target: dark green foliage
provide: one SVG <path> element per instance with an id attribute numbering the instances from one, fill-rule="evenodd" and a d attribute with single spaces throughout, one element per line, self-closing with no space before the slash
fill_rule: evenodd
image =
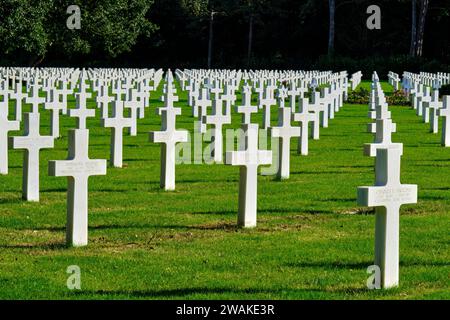
<path id="1" fill-rule="evenodd" d="M 402 90 L 398 90 L 389 95 L 388 94 L 386 98 L 388 105 L 403 106 L 407 106 L 411 105 L 411 103 L 409 99 L 406 95 Z"/>
<path id="2" fill-rule="evenodd" d="M 439 90 L 439 92 L 440 96 L 449 95 L 450 95 L 450 84 L 446 84 L 448 85 L 443 85 Z"/>
<path id="3" fill-rule="evenodd" d="M 349 93 L 347 103 L 354 104 L 368 104 L 369 102 L 370 91 L 361 86 L 359 86 L 359 87 Z"/>
<path id="4" fill-rule="evenodd" d="M 70 0 L 1 0 L 0 5 L 0 65 L 39 64 L 49 66 L 61 65 L 92 66 L 147 66 L 179 68 L 205 67 L 207 62 L 210 16 L 214 10 L 212 53 L 212 68 L 245 68 L 346 70 L 353 72 L 360 70 L 368 77 L 376 69 L 382 77 L 390 70 L 400 74 L 404 71 L 450 72 L 450 39 L 444 31 L 450 29 L 450 2 L 446 0 L 435 0 L 430 3 L 425 31 L 423 59 L 410 59 L 405 55 L 409 52 L 411 23 L 410 19 L 411 1 L 377 0 L 382 10 L 382 30 L 369 31 L 366 27 L 366 8 L 373 3 L 367 0 L 336 1 L 335 47 L 333 59 L 326 56 L 328 39 L 328 0 L 130 0 L 78 1 L 82 14 L 82 29 L 78 31 L 69 30 L 65 27 L 67 6 L 74 3 Z M 250 60 L 248 56 L 250 20 L 253 26 Z"/>

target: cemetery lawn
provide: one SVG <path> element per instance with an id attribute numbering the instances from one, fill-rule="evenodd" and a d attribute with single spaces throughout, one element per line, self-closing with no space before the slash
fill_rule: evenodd
<path id="1" fill-rule="evenodd" d="M 429 127 L 408 107 L 390 107 L 398 133 L 393 134 L 393 141 L 404 143 L 401 178 L 403 183 L 419 184 L 419 204 L 402 206 L 400 221 L 400 287 L 389 290 L 367 290 L 367 266 L 373 265 L 374 249 L 374 215 L 371 209 L 358 207 L 356 200 L 356 187 L 374 183 L 374 159 L 362 155 L 363 144 L 372 142 L 373 136 L 366 132 L 368 106 L 346 104 L 326 128 L 320 129 L 320 141 L 310 140 L 310 156 L 296 155 L 296 139 L 291 142 L 291 178 L 281 182 L 270 176 L 258 176 L 258 227 L 250 230 L 236 228 L 239 168 L 221 165 L 179 164 L 176 169 L 176 192 L 163 192 L 159 186 L 159 145 L 148 142 L 148 131 L 159 130 L 160 119 L 155 113 L 155 106 L 160 106 L 161 86 L 157 94 L 153 93 L 151 107 L 146 110 L 146 118 L 139 120 L 137 137 L 124 136 L 124 169 L 108 168 L 108 175 L 89 178 L 89 246 L 81 248 L 65 248 L 66 197 L 67 179 L 47 176 L 48 160 L 67 158 L 67 129 L 75 126 L 75 120 L 62 116 L 61 139 L 56 140 L 55 149 L 41 151 L 41 203 L 27 203 L 21 200 L 22 151 L 10 150 L 10 174 L 0 177 L 0 299 L 446 299 L 450 298 L 450 148 L 440 147 L 440 136 L 428 132 Z M 98 109 L 96 119 L 89 119 L 91 158 L 109 159 L 110 129 L 101 128 Z M 66 268 L 77 264 L 81 269 L 81 290 L 68 291 Z M 192 130 L 193 122 L 184 92 L 176 105 L 183 107 L 183 115 L 178 118 L 177 127 Z M 41 110 L 41 134 L 49 134 L 49 112 Z M 233 113 L 233 126 L 238 127 L 239 116 Z M 261 113 L 251 118 L 261 124 Z M 276 124 L 276 107 L 271 121 Z M 383 89 L 393 91 L 385 82 Z"/>

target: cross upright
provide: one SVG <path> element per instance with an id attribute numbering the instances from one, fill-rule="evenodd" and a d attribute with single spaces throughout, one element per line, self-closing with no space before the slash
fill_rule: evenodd
<path id="1" fill-rule="evenodd" d="M 175 190 L 175 147 L 178 142 L 187 142 L 188 138 L 188 132 L 184 130 L 176 130 L 176 116 L 181 114 L 181 108 L 174 108 L 172 104 L 165 107 L 157 109 L 157 113 L 162 116 L 161 131 L 150 132 L 150 142 L 157 143 L 161 143 L 161 165 L 160 186 L 166 190 Z"/>
<path id="2" fill-rule="evenodd" d="M 320 124 L 324 127 L 328 126 L 328 108 L 325 108 L 324 104 L 321 103 L 320 96 L 320 92 L 316 91 L 312 91 L 311 101 L 309 105 L 309 111 L 311 111 L 315 114 L 318 121 L 314 121 L 313 124 L 312 136 L 314 140 L 319 140 Z"/>
<path id="3" fill-rule="evenodd" d="M 427 85 L 424 89 L 424 93 L 420 96 L 418 97 L 416 113 L 418 116 L 427 117 L 427 116 L 423 114 L 423 106 L 424 102 L 430 102 L 431 100 L 431 96 L 430 89 Z"/>
<path id="4" fill-rule="evenodd" d="M 113 167 L 121 168 L 123 165 L 123 129 L 132 127 L 133 123 L 133 119 L 124 116 L 124 102 L 119 100 L 114 100 L 112 104 L 112 117 L 102 118 L 101 122 L 103 127 L 107 127 L 111 128 L 111 141 L 110 162 Z"/>
<path id="5" fill-rule="evenodd" d="M 68 95 L 72 94 L 73 92 L 73 90 L 68 87 L 68 85 L 67 80 L 63 80 L 59 83 L 61 83 L 61 88 L 56 90 L 58 91 L 58 93 L 61 97 L 61 104 L 67 106 L 67 99 Z M 62 114 L 67 114 L 67 107 L 62 111 Z"/>
<path id="6" fill-rule="evenodd" d="M 262 128 L 266 130 L 271 127 L 271 107 L 275 105 L 276 105 L 276 101 L 271 95 L 271 89 L 267 87 L 266 86 L 263 96 L 264 97 L 259 100 L 259 109 L 263 109 L 262 123 Z"/>
<path id="7" fill-rule="evenodd" d="M 212 87 L 210 92 L 214 95 L 214 99 L 219 99 L 221 94 L 222 94 L 223 90 L 218 79 L 215 79 L 213 83 L 213 87 Z"/>
<path id="8" fill-rule="evenodd" d="M 315 122 L 319 123 L 318 119 L 315 114 L 309 112 L 309 98 L 299 98 L 299 112 L 295 112 L 293 115 L 293 121 L 300 122 L 301 134 L 298 139 L 298 143 L 297 152 L 302 155 L 308 155 L 309 124 L 309 122 Z"/>
<path id="9" fill-rule="evenodd" d="M 95 117 L 95 109 L 87 109 L 87 99 L 91 97 L 91 93 L 86 92 L 87 88 L 84 78 L 80 78 L 79 91 L 75 93 L 76 99 L 76 109 L 69 109 L 69 117 L 77 117 L 77 129 L 86 129 L 86 119 L 89 117 Z"/>
<path id="10" fill-rule="evenodd" d="M 259 78 L 255 86 L 254 90 L 258 95 L 258 101 L 260 104 L 263 97 L 265 89 L 264 84 L 264 80 Z"/>
<path id="11" fill-rule="evenodd" d="M 67 160 L 53 160 L 49 161 L 49 175 L 59 177 L 66 176 L 68 181 L 67 202 L 67 220 L 66 241 L 68 245 L 75 246 L 85 246 L 88 242 L 88 180 L 90 176 L 97 175 L 105 175 L 107 168 L 106 160 L 102 159 L 89 159 L 88 153 L 89 145 L 89 129 L 73 129 L 69 131 L 69 152 Z"/>
<path id="12" fill-rule="evenodd" d="M 96 98 L 96 102 L 101 111 L 101 117 L 104 119 L 109 117 L 109 104 L 115 100 L 113 97 L 109 96 L 109 88 L 107 84 L 102 84 L 100 85 L 99 86 L 99 93 Z"/>
<path id="13" fill-rule="evenodd" d="M 298 97 L 301 93 L 301 90 L 297 88 L 294 81 L 291 82 L 291 87 L 287 92 L 288 97 L 289 95 L 289 106 L 292 111 L 295 111 L 296 107 L 296 103 L 297 95 Z"/>
<path id="14" fill-rule="evenodd" d="M 132 121 L 132 124 L 130 128 L 129 126 L 129 133 L 132 137 L 137 135 L 137 126 L 138 110 L 143 106 L 142 102 L 137 99 L 136 96 L 136 90 L 134 89 L 129 89 L 130 91 L 127 96 L 128 96 L 128 101 L 125 102 L 125 108 L 129 109 L 130 113 L 129 114 Z"/>
<path id="15" fill-rule="evenodd" d="M 223 105 L 223 101 L 220 99 L 214 99 L 212 107 L 212 115 L 207 115 L 203 116 L 203 123 L 207 124 L 211 124 L 213 127 L 211 137 L 212 135 L 212 152 L 215 163 L 222 163 L 223 159 L 223 137 L 222 128 L 224 124 L 231 124 L 231 115 L 224 113 Z"/>
<path id="16" fill-rule="evenodd" d="M 20 122 L 16 120 L 15 121 L 11 121 L 8 119 L 9 109 L 7 93 L 3 95 L 3 101 L 0 101 L 0 174 L 4 175 L 8 174 L 8 135 L 9 131 L 16 131 L 20 129 Z"/>
<path id="17" fill-rule="evenodd" d="M 51 111 L 50 133 L 53 138 L 60 138 L 60 112 L 67 112 L 67 105 L 60 102 L 59 96 L 59 92 L 57 88 L 53 87 L 47 93 L 47 98 L 44 107 L 44 109 Z"/>
<path id="18" fill-rule="evenodd" d="M 245 124 L 250 124 L 251 122 L 251 114 L 253 113 L 257 113 L 258 109 L 258 107 L 251 104 L 252 94 L 252 87 L 247 84 L 243 86 L 242 97 L 242 105 L 238 106 L 236 106 L 236 112 L 241 113 L 242 117 L 242 123 Z"/>
<path id="19" fill-rule="evenodd" d="M 240 166 L 239 198 L 238 221 L 238 225 L 244 227 L 255 227 L 257 222 L 257 176 L 258 166 L 263 165 L 268 165 L 272 163 L 272 151 L 268 150 L 258 150 L 258 124 L 242 124 L 241 128 L 243 133 L 244 143 L 239 144 L 241 150 L 235 151 L 230 151 L 226 152 L 226 165 Z"/>
<path id="20" fill-rule="evenodd" d="M 442 128 L 442 132 L 441 145 L 445 147 L 446 147 L 450 146 L 450 96 L 443 96 L 443 107 L 440 109 L 438 111 L 439 116 L 443 117 Z"/>
<path id="21" fill-rule="evenodd" d="M 285 101 L 288 96 L 288 89 L 285 87 L 283 86 L 278 89 L 278 93 L 277 97 L 278 99 L 280 109 L 285 107 Z"/>
<path id="22" fill-rule="evenodd" d="M 231 106 L 233 102 L 234 100 L 235 102 L 235 96 L 234 92 L 228 84 L 225 84 L 224 88 L 224 92 L 221 97 L 222 101 L 224 101 L 225 105 L 225 114 L 227 115 L 231 115 Z"/>
<path id="23" fill-rule="evenodd" d="M 387 288 L 397 286 L 399 281 L 399 213 L 401 205 L 417 203 L 417 185 L 400 184 L 400 165 L 402 152 L 401 148 L 381 148 L 376 150 L 375 179 L 375 186 L 370 186 L 358 187 L 358 204 L 364 206 L 375 207 L 375 264 L 381 269 L 381 280 L 383 288 Z"/>
<path id="24" fill-rule="evenodd" d="M 400 143 L 392 143 L 391 134 L 396 131 L 396 124 L 390 119 L 385 118 L 383 119 L 377 119 L 375 123 L 375 134 L 374 143 L 364 144 L 364 153 L 366 156 L 375 157 L 378 149 L 382 148 L 387 149 L 387 148 L 392 149 L 398 149 L 402 150 L 404 144 Z"/>
<path id="25" fill-rule="evenodd" d="M 36 113 L 25 113 L 24 118 L 24 136 L 15 136 L 9 138 L 10 147 L 14 149 L 24 149 L 23 168 L 22 198 L 28 201 L 39 201 L 39 157 L 41 149 L 50 148 L 54 147 L 54 136 L 44 136 L 40 135 L 40 115 L 37 111 Z"/>
<path id="26" fill-rule="evenodd" d="M 22 121 L 22 103 L 24 98 L 28 97 L 27 93 L 24 93 L 23 90 L 22 86 L 22 82 L 20 81 L 13 92 L 10 94 L 11 98 L 15 99 L 15 115 L 14 119 L 18 121 Z"/>
<path id="27" fill-rule="evenodd" d="M 210 99 L 208 97 L 208 89 L 204 88 L 202 88 L 199 95 L 198 99 L 195 100 L 193 110 L 193 115 L 199 119 L 197 122 L 198 128 L 201 134 L 206 132 L 206 126 L 203 120 L 204 120 L 204 116 L 206 116 L 208 107 L 211 107 L 212 103 Z"/>
<path id="28" fill-rule="evenodd" d="M 424 102 L 423 107 L 423 109 L 424 115 L 426 111 L 429 114 L 430 130 L 431 133 L 438 133 L 439 119 L 438 111 L 442 108 L 443 104 L 443 102 L 439 101 L 439 94 L 437 91 L 437 96 L 433 97 L 430 102 Z"/>
<path id="29" fill-rule="evenodd" d="M 40 87 L 41 87 L 36 80 L 35 81 L 31 86 L 31 96 L 25 98 L 25 102 L 32 105 L 32 112 L 34 113 L 39 112 L 39 106 L 40 104 L 44 104 L 46 100 L 45 98 L 39 96 Z"/>
<path id="30" fill-rule="evenodd" d="M 122 87 L 122 82 L 120 78 L 115 80 L 113 89 L 112 90 L 113 94 L 115 94 L 117 99 L 123 101 L 123 95 L 125 95 L 127 91 L 127 90 Z"/>
<path id="31" fill-rule="evenodd" d="M 330 119 L 334 119 L 335 106 L 334 103 L 334 97 L 330 87 L 326 87 L 328 88 L 322 88 L 321 91 L 321 102 L 324 106 L 324 107 L 327 111 L 328 116 L 326 116 Z M 327 124 L 328 126 L 328 122 L 327 120 Z"/>
<path id="32" fill-rule="evenodd" d="M 279 144 L 278 157 L 277 161 L 279 162 L 277 176 L 281 179 L 288 179 L 290 174 L 290 141 L 292 137 L 301 137 L 301 127 L 292 126 L 291 123 L 292 113 L 290 107 L 281 108 L 281 106 L 278 110 L 278 126 L 271 128 L 271 132 L 273 137 L 279 137 Z"/>
<path id="33" fill-rule="evenodd" d="M 144 84 L 143 86 L 143 82 L 138 82 L 137 87 L 138 88 L 134 91 L 133 96 L 136 100 L 140 102 L 138 112 L 138 118 L 140 119 L 144 118 L 145 114 L 145 108 L 149 106 L 150 96 L 150 92 L 146 90 Z"/>

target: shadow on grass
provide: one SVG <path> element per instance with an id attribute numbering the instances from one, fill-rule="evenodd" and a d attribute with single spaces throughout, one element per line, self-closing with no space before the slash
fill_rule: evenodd
<path id="1" fill-rule="evenodd" d="M 20 197 L 21 198 L 14 198 L 0 199 L 0 204 L 16 204 L 23 203 L 26 201 L 24 200 Z"/>
<path id="2" fill-rule="evenodd" d="M 422 190 L 431 190 L 446 191 L 450 191 L 450 187 L 431 187 L 429 188 L 422 188 Z"/>
<path id="3" fill-rule="evenodd" d="M 329 214 L 338 213 L 332 210 L 321 210 L 315 209 L 293 208 L 289 209 L 279 208 L 271 208 L 267 209 L 258 209 L 258 213 L 303 213 L 315 215 L 316 214 Z M 337 201 L 341 201 L 341 198 L 340 200 Z M 352 201 L 354 200 L 353 198 Z M 334 200 L 329 200 L 332 201 Z"/>
<path id="4" fill-rule="evenodd" d="M 271 298 L 275 296 L 284 297 L 288 295 L 293 297 L 308 293 L 335 293 L 349 295 L 363 295 L 369 293 L 379 295 L 386 295 L 394 293 L 397 289 L 385 290 L 370 290 L 365 287 L 361 287 L 319 288 L 315 287 L 309 288 L 279 288 L 275 289 L 253 288 L 236 288 L 220 287 L 216 288 L 200 287 L 194 287 L 190 288 L 163 289 L 157 290 L 125 290 L 121 289 L 117 290 L 86 290 L 73 292 L 74 295 L 81 296 L 105 296 L 103 297 L 125 296 L 131 298 L 159 298 L 174 299 L 178 297 L 186 297 L 194 295 L 234 294 L 239 296 L 241 300 L 243 295 L 266 294 Z"/>
<path id="5" fill-rule="evenodd" d="M 314 288 L 308 289 L 295 289 L 291 290 L 287 289 L 267 289 L 251 288 L 245 289 L 221 287 L 217 288 L 199 287 L 195 287 L 191 288 L 168 289 L 154 290 L 86 290 L 73 292 L 76 295 L 84 295 L 117 296 L 117 295 L 138 298 L 147 298 L 151 297 L 158 298 L 169 298 L 184 297 L 192 295 L 205 294 L 205 295 L 216 294 L 271 294 L 269 295 L 278 294 L 282 294 L 287 291 L 292 292 L 324 292 L 324 290 Z"/>
<path id="6" fill-rule="evenodd" d="M 68 248 L 66 244 L 67 243 L 43 243 L 41 244 L 10 244 L 0 245 L 1 250 L 2 249 L 29 249 L 48 250 L 59 250 Z"/>
<path id="7" fill-rule="evenodd" d="M 300 174 L 298 175 L 307 174 L 315 174 L 313 175 L 320 174 L 343 174 L 356 173 L 358 172 L 346 171 L 336 171 L 338 170 L 333 171 L 329 170 L 331 171 L 295 171 L 291 172 L 291 176 L 292 175 Z"/>
<path id="8" fill-rule="evenodd" d="M 294 262 L 285 264 L 286 267 L 297 268 L 311 268 L 334 269 L 356 269 L 367 270 L 367 268 L 375 263 L 373 261 L 357 262 L 344 262 L 322 261 L 314 261 L 308 262 L 303 261 L 299 262 Z M 431 262 L 427 261 L 400 261 L 400 267 L 412 267 L 416 266 L 429 267 L 442 267 L 450 266 L 450 262 L 440 261 Z"/>

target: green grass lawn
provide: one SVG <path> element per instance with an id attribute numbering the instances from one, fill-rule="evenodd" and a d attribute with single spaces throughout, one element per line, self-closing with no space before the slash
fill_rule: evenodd
<path id="1" fill-rule="evenodd" d="M 153 93 L 151 106 L 139 123 L 137 137 L 124 136 L 124 169 L 108 168 L 108 175 L 91 177 L 89 188 L 89 246 L 80 248 L 65 248 L 66 197 L 67 179 L 47 176 L 48 160 L 67 158 L 67 131 L 76 121 L 63 115 L 61 131 L 63 138 L 57 140 L 54 149 L 41 151 L 41 203 L 27 203 L 21 200 L 22 151 L 10 150 L 10 175 L 0 177 L 0 299 L 318 299 L 450 299 L 450 148 L 440 147 L 440 136 L 428 133 L 429 126 L 422 123 L 413 110 L 405 107 L 390 107 L 398 129 L 392 140 L 404 143 L 404 154 L 402 158 L 402 183 L 419 184 L 419 204 L 402 207 L 400 222 L 400 287 L 392 290 L 367 290 L 367 267 L 373 264 L 374 250 L 374 216 L 371 209 L 358 207 L 356 200 L 356 187 L 374 183 L 374 159 L 363 156 L 363 144 L 372 142 L 374 136 L 366 132 L 368 106 L 346 104 L 326 128 L 321 128 L 319 141 L 310 140 L 310 156 L 296 155 L 296 140 L 291 142 L 291 178 L 285 181 L 277 181 L 274 177 L 260 176 L 258 189 L 258 227 L 250 230 L 236 228 L 238 199 L 239 168 L 230 166 L 183 164 L 176 167 L 176 192 L 163 192 L 159 186 L 159 145 L 148 142 L 148 131 L 159 130 L 160 120 L 153 109 L 160 105 L 161 86 L 157 93 Z M 101 128 L 98 109 L 96 119 L 87 120 L 90 131 L 90 157 L 109 159 L 110 129 Z M 70 291 L 66 286 L 68 265 L 78 265 L 81 269 L 82 291 Z M 178 118 L 177 127 L 192 130 L 193 122 L 185 93 L 181 93 L 177 105 L 183 108 L 183 115 Z M 49 113 L 42 110 L 42 134 L 49 133 Z M 232 127 L 238 126 L 240 116 L 234 113 Z M 261 112 L 252 120 L 261 124 Z M 273 123 L 276 123 L 276 108 L 273 108 Z M 393 90 L 383 83 L 384 89 Z"/>

